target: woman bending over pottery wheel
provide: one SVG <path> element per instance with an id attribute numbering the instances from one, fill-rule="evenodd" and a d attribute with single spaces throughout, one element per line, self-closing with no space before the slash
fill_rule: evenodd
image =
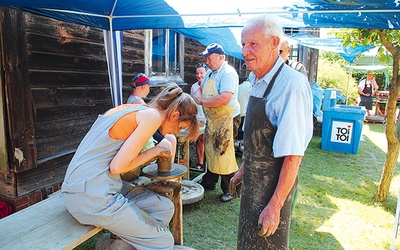
<path id="1" fill-rule="evenodd" d="M 166 159 L 171 159 L 171 143 L 165 139 L 156 146 L 142 152 L 150 137 L 159 129 L 162 135 L 169 134 L 177 135 L 183 128 L 188 131 L 187 140 L 195 141 L 199 132 L 199 125 L 196 118 L 197 112 L 197 107 L 193 99 L 176 84 L 172 84 L 167 87 L 147 105 L 125 104 L 111 109 L 99 116 L 82 141 L 68 167 L 62 189 L 68 211 L 81 223 L 101 227 L 120 237 L 111 242 L 111 249 L 113 244 L 119 248 L 124 245 L 123 249 L 172 249 L 174 244 L 173 236 L 167 227 L 174 213 L 174 209 L 172 201 L 141 186 L 134 187 L 130 183 L 122 181 L 121 174 L 134 170 L 159 158 Z"/>

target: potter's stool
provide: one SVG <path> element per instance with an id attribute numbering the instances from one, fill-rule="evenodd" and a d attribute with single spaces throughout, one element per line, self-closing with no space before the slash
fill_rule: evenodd
<path id="1" fill-rule="evenodd" d="M 142 174 L 147 177 L 156 181 L 150 183 L 144 186 L 154 192 L 171 199 L 174 205 L 174 214 L 171 221 L 172 227 L 172 232 L 174 239 L 174 243 L 177 245 L 183 245 L 183 220 L 182 197 L 182 185 L 181 180 L 187 171 L 187 168 L 184 166 L 179 164 L 173 163 L 171 167 L 171 171 L 167 173 L 159 173 L 157 164 L 152 164 L 143 168 L 142 170 Z"/>

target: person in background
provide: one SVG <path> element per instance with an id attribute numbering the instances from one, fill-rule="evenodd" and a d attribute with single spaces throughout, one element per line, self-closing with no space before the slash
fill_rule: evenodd
<path id="1" fill-rule="evenodd" d="M 220 197 L 221 202 L 227 202 L 233 199 L 229 192 L 229 181 L 238 168 L 235 155 L 234 142 L 240 122 L 240 106 L 238 100 L 238 86 L 239 78 L 236 70 L 225 61 L 225 52 L 221 45 L 212 42 L 200 55 L 206 57 L 206 63 L 209 68 L 203 80 L 202 84 L 201 93 L 196 93 L 194 96 L 195 101 L 202 106 L 207 119 L 205 134 L 205 151 L 208 171 L 204 175 L 200 184 L 207 190 L 213 190 L 221 176 L 221 188 L 223 193 Z"/>
<path id="2" fill-rule="evenodd" d="M 132 82 L 131 80 L 132 93 L 129 97 L 127 101 L 127 103 L 132 104 L 146 104 L 143 98 L 146 98 L 150 91 L 150 86 L 151 88 L 152 83 L 148 77 L 144 74 L 143 73 L 139 73 L 133 77 Z"/>
<path id="3" fill-rule="evenodd" d="M 291 67 L 292 68 L 301 73 L 308 79 L 307 71 L 303 63 L 290 60 L 289 61 L 289 57 L 291 50 L 289 43 L 287 40 L 283 40 L 280 45 L 279 53 L 282 58 L 284 59 L 285 63 Z"/>
<path id="4" fill-rule="evenodd" d="M 366 78 L 367 79 L 361 79 L 358 85 L 358 93 L 360 96 L 360 101 L 359 106 L 365 106 L 365 107 L 367 111 L 367 116 L 370 116 L 373 104 L 373 94 L 379 87 L 375 79 L 375 74 L 372 72 L 368 72 Z"/>
<path id="5" fill-rule="evenodd" d="M 196 150 L 198 161 L 197 165 L 195 168 L 199 170 L 204 169 L 204 131 L 205 127 L 206 119 L 203 109 L 201 105 L 198 105 L 198 110 L 197 119 L 199 120 L 200 124 L 200 134 L 196 142 Z M 196 82 L 191 86 L 191 90 L 190 93 L 192 96 L 196 94 L 197 91 L 201 92 L 201 84 L 204 77 L 206 73 L 207 68 L 206 64 L 202 63 L 200 63 L 196 65 L 196 74 L 197 82 Z"/>
<path id="6" fill-rule="evenodd" d="M 250 95 L 244 125 L 244 148 L 243 161 L 239 170 L 230 181 L 230 193 L 235 197 L 240 194 L 240 188 L 243 187 L 240 208 L 237 249 L 288 249 L 288 242 L 290 226 L 292 197 L 298 181 L 298 172 L 301 160 L 313 134 L 313 116 L 312 93 L 307 79 L 300 73 L 290 68 L 279 55 L 279 49 L 282 32 L 282 28 L 276 16 L 263 15 L 249 19 L 244 26 L 241 34 L 242 46 L 242 55 L 248 69 L 252 71 L 248 77 L 251 84 Z"/>
<path id="7" fill-rule="evenodd" d="M 241 122 L 239 126 L 239 131 L 237 139 L 240 140 L 244 139 L 243 138 L 243 123 L 245 118 L 248 100 L 249 98 L 249 93 L 250 87 L 251 85 L 247 78 L 246 81 L 243 82 L 239 85 L 238 90 L 238 101 L 240 105 L 240 112 Z"/>
<path id="8" fill-rule="evenodd" d="M 111 243 L 110 249 L 116 246 L 126 249 L 173 249 L 174 239 L 168 228 L 169 223 L 174 213 L 174 206 L 171 200 L 155 193 L 141 186 L 135 186 L 130 183 L 122 181 L 121 174 L 131 171 L 159 158 L 166 160 L 171 158 L 172 145 L 169 141 L 164 139 L 156 146 L 142 152 L 142 150 L 149 138 L 159 129 L 162 134 L 178 134 L 183 128 L 188 131 L 187 140 L 194 140 L 198 137 L 199 125 L 197 119 L 197 107 L 191 96 L 187 94 L 176 84 L 171 84 L 164 89 L 152 100 L 148 106 L 129 104 L 124 104 L 111 109 L 99 116 L 81 142 L 68 167 L 62 187 L 62 191 L 67 209 L 80 223 L 104 228 L 119 237 Z"/>
<path id="9" fill-rule="evenodd" d="M 287 40 L 283 40 L 280 45 L 279 54 L 282 57 L 286 64 L 295 70 L 301 73 L 308 79 L 307 72 L 307 71 L 303 63 L 290 60 L 289 61 L 289 57 L 291 50 L 291 48 L 288 41 Z M 297 186 L 292 200 L 292 206 L 291 210 L 293 213 L 297 201 L 299 190 Z"/>

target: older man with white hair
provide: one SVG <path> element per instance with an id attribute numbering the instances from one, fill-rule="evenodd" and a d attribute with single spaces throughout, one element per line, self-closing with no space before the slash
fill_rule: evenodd
<path id="1" fill-rule="evenodd" d="M 237 250 L 255 249 L 288 249 L 289 245 L 290 216 L 293 193 L 297 186 L 299 166 L 306 149 L 312 137 L 313 129 L 312 96 L 310 87 L 305 77 L 300 73 L 290 68 L 279 55 L 279 49 L 282 33 L 282 29 L 275 16 L 258 16 L 248 21 L 242 31 L 242 54 L 248 69 L 252 71 L 248 77 L 252 85 L 244 125 L 244 148 L 243 161 L 239 170 L 231 180 L 230 185 L 230 192 L 234 198 L 239 192 L 239 186 L 243 186 L 240 209 Z"/>

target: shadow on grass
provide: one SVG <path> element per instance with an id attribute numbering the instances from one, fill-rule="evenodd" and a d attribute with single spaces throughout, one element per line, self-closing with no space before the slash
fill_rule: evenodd
<path id="1" fill-rule="evenodd" d="M 291 222 L 290 243 L 289 249 L 311 249 L 338 250 L 345 249 L 341 245 L 332 234 L 325 232 L 319 232 L 315 231 L 314 224 L 309 222 L 310 221 L 304 218 L 293 217 Z"/>
<path id="2" fill-rule="evenodd" d="M 397 194 L 393 195 L 389 193 L 388 198 L 384 203 L 378 203 L 374 201 L 381 176 L 383 166 L 385 161 L 386 153 L 374 143 L 374 138 L 369 138 L 365 135 L 363 140 L 359 146 L 358 154 L 348 154 L 322 150 L 320 149 L 321 143 L 321 138 L 315 137 L 312 140 L 303 159 L 302 166 L 299 173 L 299 184 L 300 194 L 303 198 L 302 204 L 298 204 L 294 212 L 294 217 L 291 228 L 291 246 L 295 249 L 344 249 L 338 241 L 333 235 L 323 232 L 318 232 L 316 230 L 340 210 L 333 202 L 331 198 L 359 203 L 371 207 L 380 207 L 394 215 L 396 210 L 397 200 Z M 381 137 L 385 129 L 383 124 L 369 125 L 369 130 Z M 303 237 L 310 241 L 310 244 L 316 244 L 313 246 L 304 245 Z M 400 172 L 396 168 L 395 175 Z"/>
<path id="3" fill-rule="evenodd" d="M 386 125 L 385 124 L 377 123 L 369 123 L 368 125 L 370 130 L 377 133 L 385 133 L 386 127 Z"/>

